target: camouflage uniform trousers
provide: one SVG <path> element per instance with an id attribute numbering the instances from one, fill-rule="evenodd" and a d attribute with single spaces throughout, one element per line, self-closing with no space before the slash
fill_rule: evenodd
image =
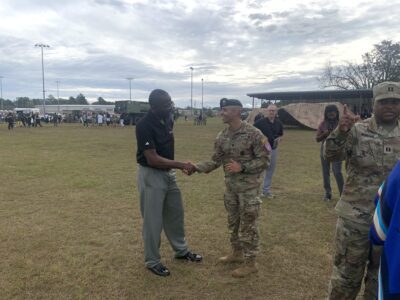
<path id="1" fill-rule="evenodd" d="M 261 190 L 257 189 L 253 189 L 242 192 L 236 192 L 226 189 L 224 196 L 224 202 L 228 215 L 228 227 L 230 234 L 230 240 L 232 248 L 235 251 L 243 250 L 245 258 L 255 258 L 259 250 L 259 233 L 258 220 L 260 213 L 261 200 L 259 196 Z"/>
<path id="2" fill-rule="evenodd" d="M 333 270 L 329 286 L 328 299 L 333 300 L 349 300 L 356 299 L 361 287 L 362 280 L 366 272 L 365 281 L 364 297 L 360 299 L 371 300 L 376 299 L 378 270 L 379 270 L 379 264 L 382 247 L 376 246 L 372 246 L 369 240 L 368 236 L 370 225 L 357 223 L 341 217 L 339 217 L 337 222 L 335 242 L 336 246 L 336 250 Z"/>

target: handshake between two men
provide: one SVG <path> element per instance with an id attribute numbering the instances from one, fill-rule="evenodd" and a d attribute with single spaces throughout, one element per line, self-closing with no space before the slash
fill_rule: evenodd
<path id="1" fill-rule="evenodd" d="M 243 171 L 242 165 L 238 162 L 232 159 L 229 160 L 231 161 L 224 165 L 224 170 L 228 173 L 238 173 Z M 197 165 L 191 162 L 192 161 L 188 161 L 184 163 L 183 164 L 182 172 L 187 175 L 189 176 L 196 172 L 200 172 L 200 170 Z"/>

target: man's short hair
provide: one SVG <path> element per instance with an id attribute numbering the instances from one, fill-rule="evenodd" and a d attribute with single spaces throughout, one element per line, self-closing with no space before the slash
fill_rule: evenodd
<path id="1" fill-rule="evenodd" d="M 160 104 L 164 103 L 167 96 L 171 101 L 171 98 L 169 94 L 165 91 L 161 89 L 156 89 L 152 91 L 149 96 L 149 102 L 150 106 L 157 106 Z"/>
<path id="2" fill-rule="evenodd" d="M 274 107 L 277 108 L 277 105 L 273 103 L 270 103 L 267 107 L 266 109 L 268 110 L 270 107 Z"/>

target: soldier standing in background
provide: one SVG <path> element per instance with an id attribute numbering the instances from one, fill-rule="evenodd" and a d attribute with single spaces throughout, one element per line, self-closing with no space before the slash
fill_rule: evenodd
<path id="1" fill-rule="evenodd" d="M 382 181 L 386 178 L 400 157 L 400 127 L 399 123 L 400 109 L 400 84 L 393 82 L 385 82 L 375 86 L 373 90 L 374 100 L 374 115 L 370 118 L 354 124 L 358 120 L 348 115 L 346 105 L 338 126 L 327 138 L 325 144 L 325 157 L 331 161 L 346 160 L 347 176 L 342 196 L 336 207 L 338 215 L 335 240 L 336 248 L 333 270 L 329 286 L 329 300 L 347 300 L 356 299 L 359 292 L 366 268 L 364 299 L 375 299 L 377 287 L 377 278 L 381 248 L 371 246 L 368 236 L 375 208 L 374 201 L 375 194 Z"/>
<path id="2" fill-rule="evenodd" d="M 221 114 L 223 122 L 230 125 L 218 134 L 215 143 L 215 149 L 211 161 L 196 164 L 196 171 L 203 173 L 208 173 L 223 165 L 225 174 L 226 190 L 224 196 L 224 202 L 228 215 L 228 226 L 231 236 L 232 254 L 220 258 L 219 263 L 245 262 L 242 266 L 232 272 L 232 277 L 243 277 L 258 271 L 255 260 L 259 249 L 259 235 L 258 222 L 261 200 L 259 196 L 262 175 L 269 163 L 271 149 L 267 140 L 259 130 L 249 124 L 242 122 L 241 117 L 242 104 L 238 100 L 225 98 L 220 101 Z"/>

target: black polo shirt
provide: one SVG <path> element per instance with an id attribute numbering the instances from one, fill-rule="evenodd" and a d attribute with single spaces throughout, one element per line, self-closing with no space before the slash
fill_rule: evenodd
<path id="1" fill-rule="evenodd" d="M 137 161 L 140 165 L 149 167 L 146 159 L 144 155 L 144 150 L 155 149 L 158 155 L 167 159 L 174 160 L 174 147 L 173 124 L 173 119 L 171 118 L 165 121 L 159 118 L 150 110 L 136 125 L 137 153 L 136 155 Z"/>
<path id="2" fill-rule="evenodd" d="M 271 122 L 268 118 L 264 117 L 263 117 L 255 123 L 254 124 L 255 127 L 261 130 L 261 131 L 268 139 L 268 141 L 273 149 L 274 149 L 278 146 L 274 145 L 274 140 L 279 137 L 284 135 L 283 134 L 283 126 L 281 122 L 276 118 L 275 118 L 274 122 Z"/>

